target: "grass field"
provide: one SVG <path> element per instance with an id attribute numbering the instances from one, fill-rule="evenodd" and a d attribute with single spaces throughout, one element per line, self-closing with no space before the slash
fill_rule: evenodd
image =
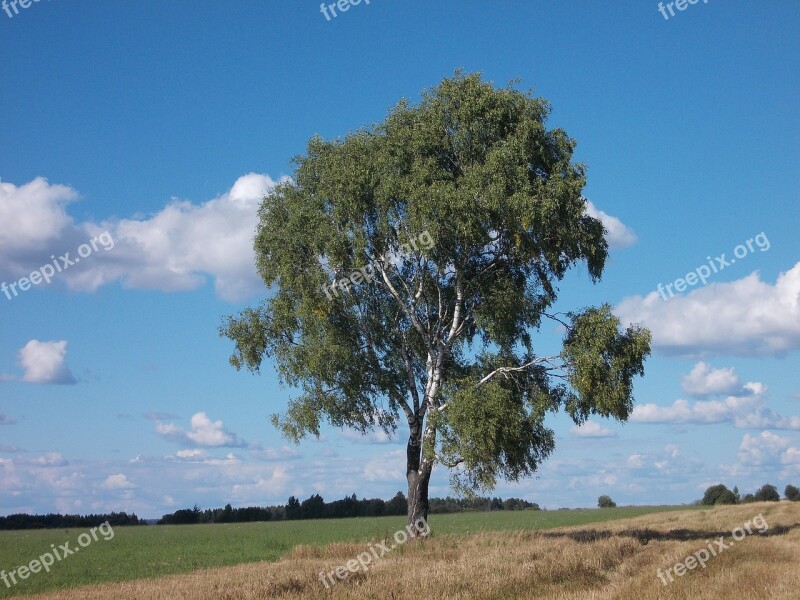
<path id="1" fill-rule="evenodd" d="M 280 560 L 205 569 L 157 578 L 102 584 L 27 596 L 25 600 L 196 600 L 335 599 L 449 600 L 453 599 L 540 600 L 797 600 L 800 580 L 800 503 L 780 502 L 654 513 L 613 521 L 614 512 L 581 511 L 573 515 L 580 521 L 590 520 L 592 512 L 603 521 L 537 532 L 532 528 L 554 522 L 568 523 L 570 512 L 517 516 L 532 527 L 515 531 L 484 531 L 467 535 L 466 530 L 481 528 L 480 515 L 451 516 L 441 526 L 454 528 L 455 533 L 436 533 L 431 538 L 403 545 L 371 566 L 368 572 L 359 571 L 326 590 L 317 575 L 343 565 L 365 550 L 364 542 L 337 542 L 326 546 L 298 545 Z M 105 568 L 118 575 L 136 568 L 148 544 L 164 538 L 164 547 L 156 550 L 156 564 L 177 549 L 182 535 L 195 544 L 204 534 L 199 531 L 175 528 L 166 538 L 150 537 L 152 529 L 137 535 L 119 535 L 114 562 L 108 556 L 70 557 L 74 563 L 83 563 L 87 571 Z M 702 568 L 697 567 L 663 585 L 657 574 L 673 567 L 720 536 L 727 545 Z M 210 526 L 207 541 L 212 544 L 209 554 L 242 544 L 234 526 Z M 298 540 L 301 533 L 324 535 L 327 525 L 341 534 L 354 531 L 340 524 L 320 521 L 292 531 Z M 732 540 L 733 529 L 762 518 L 769 528 L 764 536 L 754 533 Z M 363 520 L 367 525 L 357 536 L 368 535 L 369 522 L 378 529 L 393 530 L 396 521 Z M 238 530 L 249 537 L 252 531 L 273 532 L 272 527 L 248 526 Z M 487 526 L 506 517 L 494 514 L 483 517 Z M 131 563 L 123 563 L 125 551 L 131 551 Z M 624 516 L 627 509 L 620 509 L 615 516 Z"/>
<path id="2" fill-rule="evenodd" d="M 389 538 L 405 525 L 405 517 L 366 518 L 215 525 L 129 527 L 117 527 L 111 540 L 101 537 L 76 553 L 54 564 L 49 573 L 39 572 L 9 589 L 0 581 L 0 598 L 77 587 L 83 585 L 157 577 L 203 569 L 278 560 L 300 545 L 321 547 L 334 543 L 365 543 Z M 461 536 L 490 531 L 530 531 L 624 519 L 656 512 L 678 510 L 683 507 L 625 507 L 613 509 L 468 513 L 431 516 L 430 523 L 435 535 Z M 78 547 L 77 537 L 86 531 L 81 529 L 43 530 L 0 532 L 0 569 L 10 571 L 35 559 L 55 546 L 70 542 L 70 549 Z"/>

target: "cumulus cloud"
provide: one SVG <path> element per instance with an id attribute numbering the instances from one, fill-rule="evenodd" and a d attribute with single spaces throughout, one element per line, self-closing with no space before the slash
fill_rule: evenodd
<path id="1" fill-rule="evenodd" d="M 281 466 L 277 466 L 272 469 L 270 473 L 259 472 L 257 475 L 249 477 L 247 481 L 235 484 L 230 488 L 231 500 L 241 504 L 248 502 L 252 502 L 254 498 L 271 498 L 284 493 L 289 484 L 295 479 L 289 475 L 286 468 Z"/>
<path id="2" fill-rule="evenodd" d="M 51 384 L 75 384 L 76 380 L 68 368 L 66 361 L 67 341 L 58 341 L 42 342 L 34 339 L 28 342 L 19 352 L 19 362 L 24 370 L 23 381 L 30 383 Z"/>
<path id="3" fill-rule="evenodd" d="M 742 429 L 767 429 L 800 430 L 800 417 L 794 416 L 784 417 L 767 408 L 766 386 L 759 382 L 748 382 L 742 386 L 742 393 L 738 395 L 731 395 L 723 399 L 692 402 L 682 399 L 678 399 L 668 406 L 663 406 L 652 403 L 636 405 L 631 415 L 630 421 L 640 423 L 663 424 L 696 424 L 701 425 L 727 423 L 732 422 L 735 427 Z"/>
<path id="4" fill-rule="evenodd" d="M 123 473 L 116 473 L 118 474 L 109 475 L 100 486 L 102 488 L 108 490 L 127 490 L 134 489 L 136 486 L 131 482 L 128 479 Z"/>
<path id="5" fill-rule="evenodd" d="M 242 461 L 238 456 L 232 453 L 228 453 L 224 458 L 209 457 L 204 450 L 195 449 L 178 451 L 175 456 L 166 457 L 167 460 L 172 460 L 190 463 L 216 465 L 225 465 L 240 464 Z"/>
<path id="6" fill-rule="evenodd" d="M 205 284 L 208 278 L 212 278 L 218 297 L 230 301 L 244 300 L 263 287 L 254 266 L 252 243 L 258 220 L 257 211 L 263 197 L 277 182 L 266 175 L 251 173 L 239 178 L 229 191 L 201 204 L 175 198 L 158 212 L 150 216 L 77 223 L 66 214 L 66 205 L 77 197 L 76 191 L 64 186 L 51 185 L 43 177 L 18 187 L 8 183 L 0 184 L 0 222 L 11 224 L 0 237 L 0 279 L 15 280 L 50 261 L 51 254 L 61 255 L 107 230 L 114 241 L 113 251 L 99 252 L 58 275 L 68 288 L 79 291 L 95 291 L 98 287 L 119 281 L 126 287 L 171 292 L 193 290 Z"/>
<path id="7" fill-rule="evenodd" d="M 789 465 L 800 465 L 800 447 L 789 447 L 783 452 L 781 456 L 781 460 L 782 464 Z"/>
<path id="8" fill-rule="evenodd" d="M 168 440 L 189 446 L 208 447 L 244 447 L 248 445 L 236 435 L 228 431 L 221 420 L 214 421 L 204 412 L 198 412 L 191 418 L 189 431 L 179 425 L 172 423 L 156 422 L 156 433 Z"/>
<path id="9" fill-rule="evenodd" d="M 745 434 L 738 452 L 739 459 L 742 464 L 750 466 L 762 466 L 784 464 L 797 464 L 793 462 L 800 454 L 800 449 L 793 447 L 791 439 L 779 436 L 767 430 L 758 435 Z"/>
<path id="10" fill-rule="evenodd" d="M 205 460 L 205 452 L 196 448 L 191 450 L 182 450 L 177 452 L 176 455 L 177 458 L 185 460 Z"/>
<path id="11" fill-rule="evenodd" d="M 702 462 L 690 456 L 683 456 L 676 445 L 669 444 L 659 450 L 636 452 L 628 456 L 624 464 L 619 466 L 627 470 L 629 475 L 639 481 L 648 480 L 659 480 L 659 486 L 668 481 L 675 482 L 685 478 L 689 475 L 700 473 L 704 468 Z M 624 469 L 619 472 L 625 473 Z"/>
<path id="12" fill-rule="evenodd" d="M 594 438 L 603 438 L 614 437 L 618 434 L 613 430 L 599 423 L 592 421 L 587 421 L 579 426 L 574 426 L 571 430 L 572 434 L 579 437 Z"/>
<path id="13" fill-rule="evenodd" d="M 749 356 L 783 356 L 800 347 L 800 261 L 791 269 L 779 275 L 774 286 L 763 282 L 757 272 L 731 283 L 716 283 L 664 301 L 656 291 L 644 297 L 637 296 L 627 298 L 614 310 L 624 323 L 641 323 L 653 332 L 653 347 L 668 354 L 690 356 L 726 355 Z"/>
<path id="14" fill-rule="evenodd" d="M 0 234 L 0 247 L 5 259 L 33 250 L 58 239 L 64 230 L 72 225 L 72 219 L 66 214 L 65 207 L 79 196 L 73 188 L 61 185 L 51 185 L 45 178 L 39 177 L 28 183 L 20 186 L 5 182 L 0 182 L 0 220 L 3 224 Z"/>
<path id="15" fill-rule="evenodd" d="M 590 201 L 586 200 L 587 205 L 586 212 L 589 216 L 600 220 L 606 228 L 607 232 L 606 238 L 611 248 L 624 248 L 632 245 L 637 242 L 637 237 L 634 231 L 628 227 L 618 218 L 610 215 L 599 209 Z"/>
<path id="16" fill-rule="evenodd" d="M 7 425 L 12 425 L 16 423 L 16 420 L 8 415 L 4 413 L 0 413 L 0 426 Z"/>
<path id="17" fill-rule="evenodd" d="M 689 396 L 702 397 L 714 395 L 741 394 L 743 390 L 741 381 L 735 373 L 733 368 L 727 368 L 715 369 L 703 362 L 698 362 L 689 374 L 685 375 L 682 379 L 682 388 Z"/>
<path id="18" fill-rule="evenodd" d="M 185 507 L 197 503 L 204 506 L 223 506 L 227 501 L 250 505 L 279 504 L 291 493 L 299 495 L 312 487 L 305 480 L 306 468 L 292 471 L 280 463 L 267 464 L 258 461 L 248 464 L 232 453 L 224 453 L 219 457 L 208 456 L 201 449 L 198 454 L 180 449 L 182 456 L 150 458 L 140 456 L 131 461 L 104 457 L 93 460 L 82 460 L 70 465 L 59 453 L 28 455 L 23 452 L 0 456 L 0 503 L 8 513 L 87 512 L 134 511 L 141 517 L 161 516 L 172 505 Z M 334 481 L 337 477 L 337 465 L 326 464 L 322 470 Z M 270 473 L 281 473 L 280 477 L 269 477 Z M 238 485 L 244 486 L 236 492 L 231 491 Z M 290 481 L 293 487 L 290 492 L 286 488 Z M 168 495 L 173 501 L 164 501 Z"/>

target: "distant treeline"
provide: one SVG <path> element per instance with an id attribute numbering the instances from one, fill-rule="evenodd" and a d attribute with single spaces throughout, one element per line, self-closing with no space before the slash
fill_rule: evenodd
<path id="1" fill-rule="evenodd" d="M 185 524 L 224 523 L 382 516 L 403 516 L 407 514 L 407 498 L 399 491 L 391 500 L 373 499 L 358 499 L 355 494 L 337 501 L 327 502 L 317 493 L 302 502 L 292 495 L 286 505 L 260 507 L 234 508 L 229 504 L 222 508 L 201 510 L 197 505 L 191 509 L 183 509 L 163 516 L 156 524 Z M 113 512 L 109 514 L 75 515 L 48 514 L 43 515 L 15 514 L 0 518 L 0 530 L 68 528 L 91 528 L 108 521 L 111 526 L 144 525 L 148 523 L 134 514 Z M 471 511 L 522 510 L 540 510 L 537 504 L 515 498 L 503 500 L 499 498 L 447 498 L 430 498 L 430 513 L 437 514 Z"/>
<path id="2" fill-rule="evenodd" d="M 345 498 L 327 503 L 318 493 L 301 502 L 294 496 L 290 497 L 286 505 L 263 507 L 234 508 L 229 504 L 222 508 L 202 510 L 198 507 L 179 510 L 174 513 L 164 515 L 158 524 L 191 524 L 316 519 L 385 516 L 401 516 L 407 514 L 407 500 L 403 492 L 398 492 L 389 502 L 381 499 L 358 499 L 355 494 Z M 514 498 L 503 500 L 499 498 L 430 498 L 430 513 L 448 513 L 468 511 L 511 510 L 540 510 L 537 504 Z"/>
<path id="3" fill-rule="evenodd" d="M 135 514 L 119 513 L 113 512 L 109 514 L 73 515 L 50 514 L 44 515 L 14 514 L 4 517 L 0 517 L 0 530 L 39 529 L 66 528 L 89 528 L 98 526 L 108 521 L 111 526 L 144 525 L 144 521 L 139 519 Z"/>
<path id="4" fill-rule="evenodd" d="M 429 500 L 431 514 L 444 513 L 452 513 L 466 511 L 490 511 L 503 510 L 507 511 L 528 510 L 540 510 L 540 505 L 516 498 L 511 498 L 504 500 L 500 498 L 487 498 L 477 497 L 470 499 L 448 497 L 443 499 L 439 498 L 433 498 Z"/>

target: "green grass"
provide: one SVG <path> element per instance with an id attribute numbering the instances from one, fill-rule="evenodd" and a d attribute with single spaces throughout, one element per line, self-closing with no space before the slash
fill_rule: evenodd
<path id="1" fill-rule="evenodd" d="M 340 519 L 215 525 L 117 527 L 113 539 L 104 540 L 102 536 L 75 554 L 55 563 L 48 573 L 33 574 L 10 589 L 0 580 L 0 598 L 79 586 L 96 583 L 154 577 L 200 569 L 252 562 L 278 560 L 297 544 L 325 545 L 334 542 L 366 542 L 387 539 L 405 526 L 405 517 L 381 517 L 375 518 Z M 624 519 L 657 512 L 697 508 L 699 507 L 627 507 L 611 509 L 463 513 L 431 516 L 430 524 L 434 534 L 464 535 L 484 531 L 544 529 Z M 51 548 L 69 542 L 71 550 L 78 546 L 77 539 L 84 529 L 56 529 L 52 530 L 0 531 L 0 569 L 8 572 L 37 558 Z"/>

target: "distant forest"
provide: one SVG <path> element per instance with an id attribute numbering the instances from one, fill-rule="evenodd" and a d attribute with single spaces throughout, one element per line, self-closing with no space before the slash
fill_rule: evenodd
<path id="1" fill-rule="evenodd" d="M 0 530 L 33 529 L 74 528 L 89 528 L 99 526 L 107 521 L 111 526 L 144 525 L 144 521 L 139 519 L 135 514 L 119 513 L 113 512 L 109 514 L 71 515 L 64 515 L 52 513 L 45 515 L 14 514 L 4 517 L 0 517 Z"/>
<path id="2" fill-rule="evenodd" d="M 326 503 L 320 495 L 316 494 L 301 502 L 292 495 L 286 505 L 259 507 L 234 508 L 229 504 L 222 508 L 201 510 L 198 506 L 164 515 L 156 524 L 192 524 L 270 521 L 383 516 L 403 516 L 407 514 L 407 498 L 399 491 L 391 500 L 373 499 L 357 499 L 356 495 Z M 144 525 L 148 523 L 134 514 L 122 512 L 87 516 L 54 514 L 40 515 L 16 514 L 0 518 L 0 530 L 62 528 L 91 528 L 107 521 L 111 526 Z M 471 498 L 447 498 L 430 498 L 430 514 L 454 513 L 467 511 L 526 510 L 539 510 L 538 504 L 515 498 L 508 499 L 475 497 Z"/>
<path id="3" fill-rule="evenodd" d="M 407 500 L 403 492 L 399 492 L 388 502 L 381 499 L 357 499 L 356 494 L 342 499 L 326 503 L 318 493 L 301 502 L 292 495 L 287 504 L 262 508 L 255 507 L 234 509 L 229 503 L 225 508 L 201 510 L 196 506 L 192 509 L 183 509 L 171 514 L 164 515 L 158 524 L 191 524 L 314 519 L 389 516 L 403 516 L 407 514 Z M 508 510 L 539 510 L 539 505 L 524 500 L 513 498 L 505 500 L 498 498 L 448 498 L 430 498 L 430 510 L 431 514 L 470 511 Z"/>

